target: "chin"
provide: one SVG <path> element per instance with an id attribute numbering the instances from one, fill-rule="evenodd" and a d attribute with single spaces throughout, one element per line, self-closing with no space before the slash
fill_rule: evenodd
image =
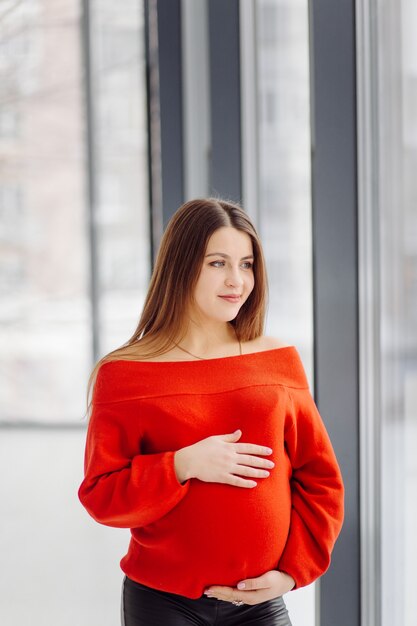
<path id="1" fill-rule="evenodd" d="M 206 315 L 212 320 L 221 323 L 227 323 L 232 321 L 236 318 L 237 314 L 238 313 L 234 314 L 230 313 L 229 315 L 218 316 L 214 315 L 210 316 L 211 315 Z"/>

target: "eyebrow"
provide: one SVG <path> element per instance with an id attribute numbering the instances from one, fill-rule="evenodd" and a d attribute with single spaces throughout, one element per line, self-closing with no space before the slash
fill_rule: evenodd
<path id="1" fill-rule="evenodd" d="M 230 256 L 227 254 L 219 252 L 216 252 L 208 254 L 207 253 L 206 257 L 213 256 L 220 256 L 225 258 L 230 259 Z M 254 259 L 254 256 L 252 255 L 247 255 L 249 256 L 242 257 L 241 260 L 248 259 Z"/>

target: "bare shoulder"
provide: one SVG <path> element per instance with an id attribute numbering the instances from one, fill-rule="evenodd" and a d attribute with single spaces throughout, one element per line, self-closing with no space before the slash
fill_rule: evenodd
<path id="1" fill-rule="evenodd" d="M 249 353 L 251 352 L 255 352 L 271 350 L 279 348 L 289 347 L 289 344 L 284 341 L 273 336 L 265 336 L 263 335 L 245 343 L 245 352 Z"/>
<path id="2" fill-rule="evenodd" d="M 266 350 L 278 348 L 289 347 L 290 344 L 276 337 L 272 336 L 263 336 L 258 339 L 262 339 L 263 349 Z"/>

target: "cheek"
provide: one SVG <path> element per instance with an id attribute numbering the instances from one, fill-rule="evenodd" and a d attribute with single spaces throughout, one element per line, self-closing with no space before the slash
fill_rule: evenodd
<path id="1" fill-rule="evenodd" d="M 253 290 L 255 283 L 255 279 L 254 274 L 251 274 L 247 281 L 246 282 L 248 292 L 250 292 Z"/>
<path id="2" fill-rule="evenodd" d="M 204 293 L 208 286 L 210 282 L 210 275 L 203 270 L 202 270 L 197 281 L 196 285 L 196 289 L 200 294 Z"/>
<path id="3" fill-rule="evenodd" d="M 215 276 L 208 273 L 202 273 L 197 283 L 195 292 L 198 299 L 203 301 L 210 297 L 213 291 L 217 290 L 217 284 Z"/>

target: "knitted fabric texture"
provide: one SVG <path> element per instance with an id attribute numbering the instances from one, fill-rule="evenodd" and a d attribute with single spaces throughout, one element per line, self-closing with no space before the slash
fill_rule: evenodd
<path id="1" fill-rule="evenodd" d="M 120 563 L 123 572 L 132 579 L 150 587 L 197 599 L 209 585 L 236 586 L 238 581 L 259 576 L 274 568 L 293 576 L 297 588 L 310 584 L 328 569 L 332 550 L 341 529 L 344 511 L 344 488 L 340 469 L 326 429 L 310 391 L 299 353 L 293 345 L 266 351 L 198 361 L 156 362 L 119 360 L 105 363 L 99 369 L 93 394 L 92 412 L 87 431 L 83 480 L 78 491 L 79 500 L 94 519 L 103 525 L 131 529 L 130 544 Z M 261 457 L 273 460 L 275 464 L 267 478 L 255 478 L 257 487 L 243 488 L 221 483 L 208 483 L 192 477 L 182 485 L 175 474 L 174 452 L 209 436 L 235 432 L 239 428 L 243 433 L 237 443 L 249 442 L 272 448 L 273 454 Z"/>

